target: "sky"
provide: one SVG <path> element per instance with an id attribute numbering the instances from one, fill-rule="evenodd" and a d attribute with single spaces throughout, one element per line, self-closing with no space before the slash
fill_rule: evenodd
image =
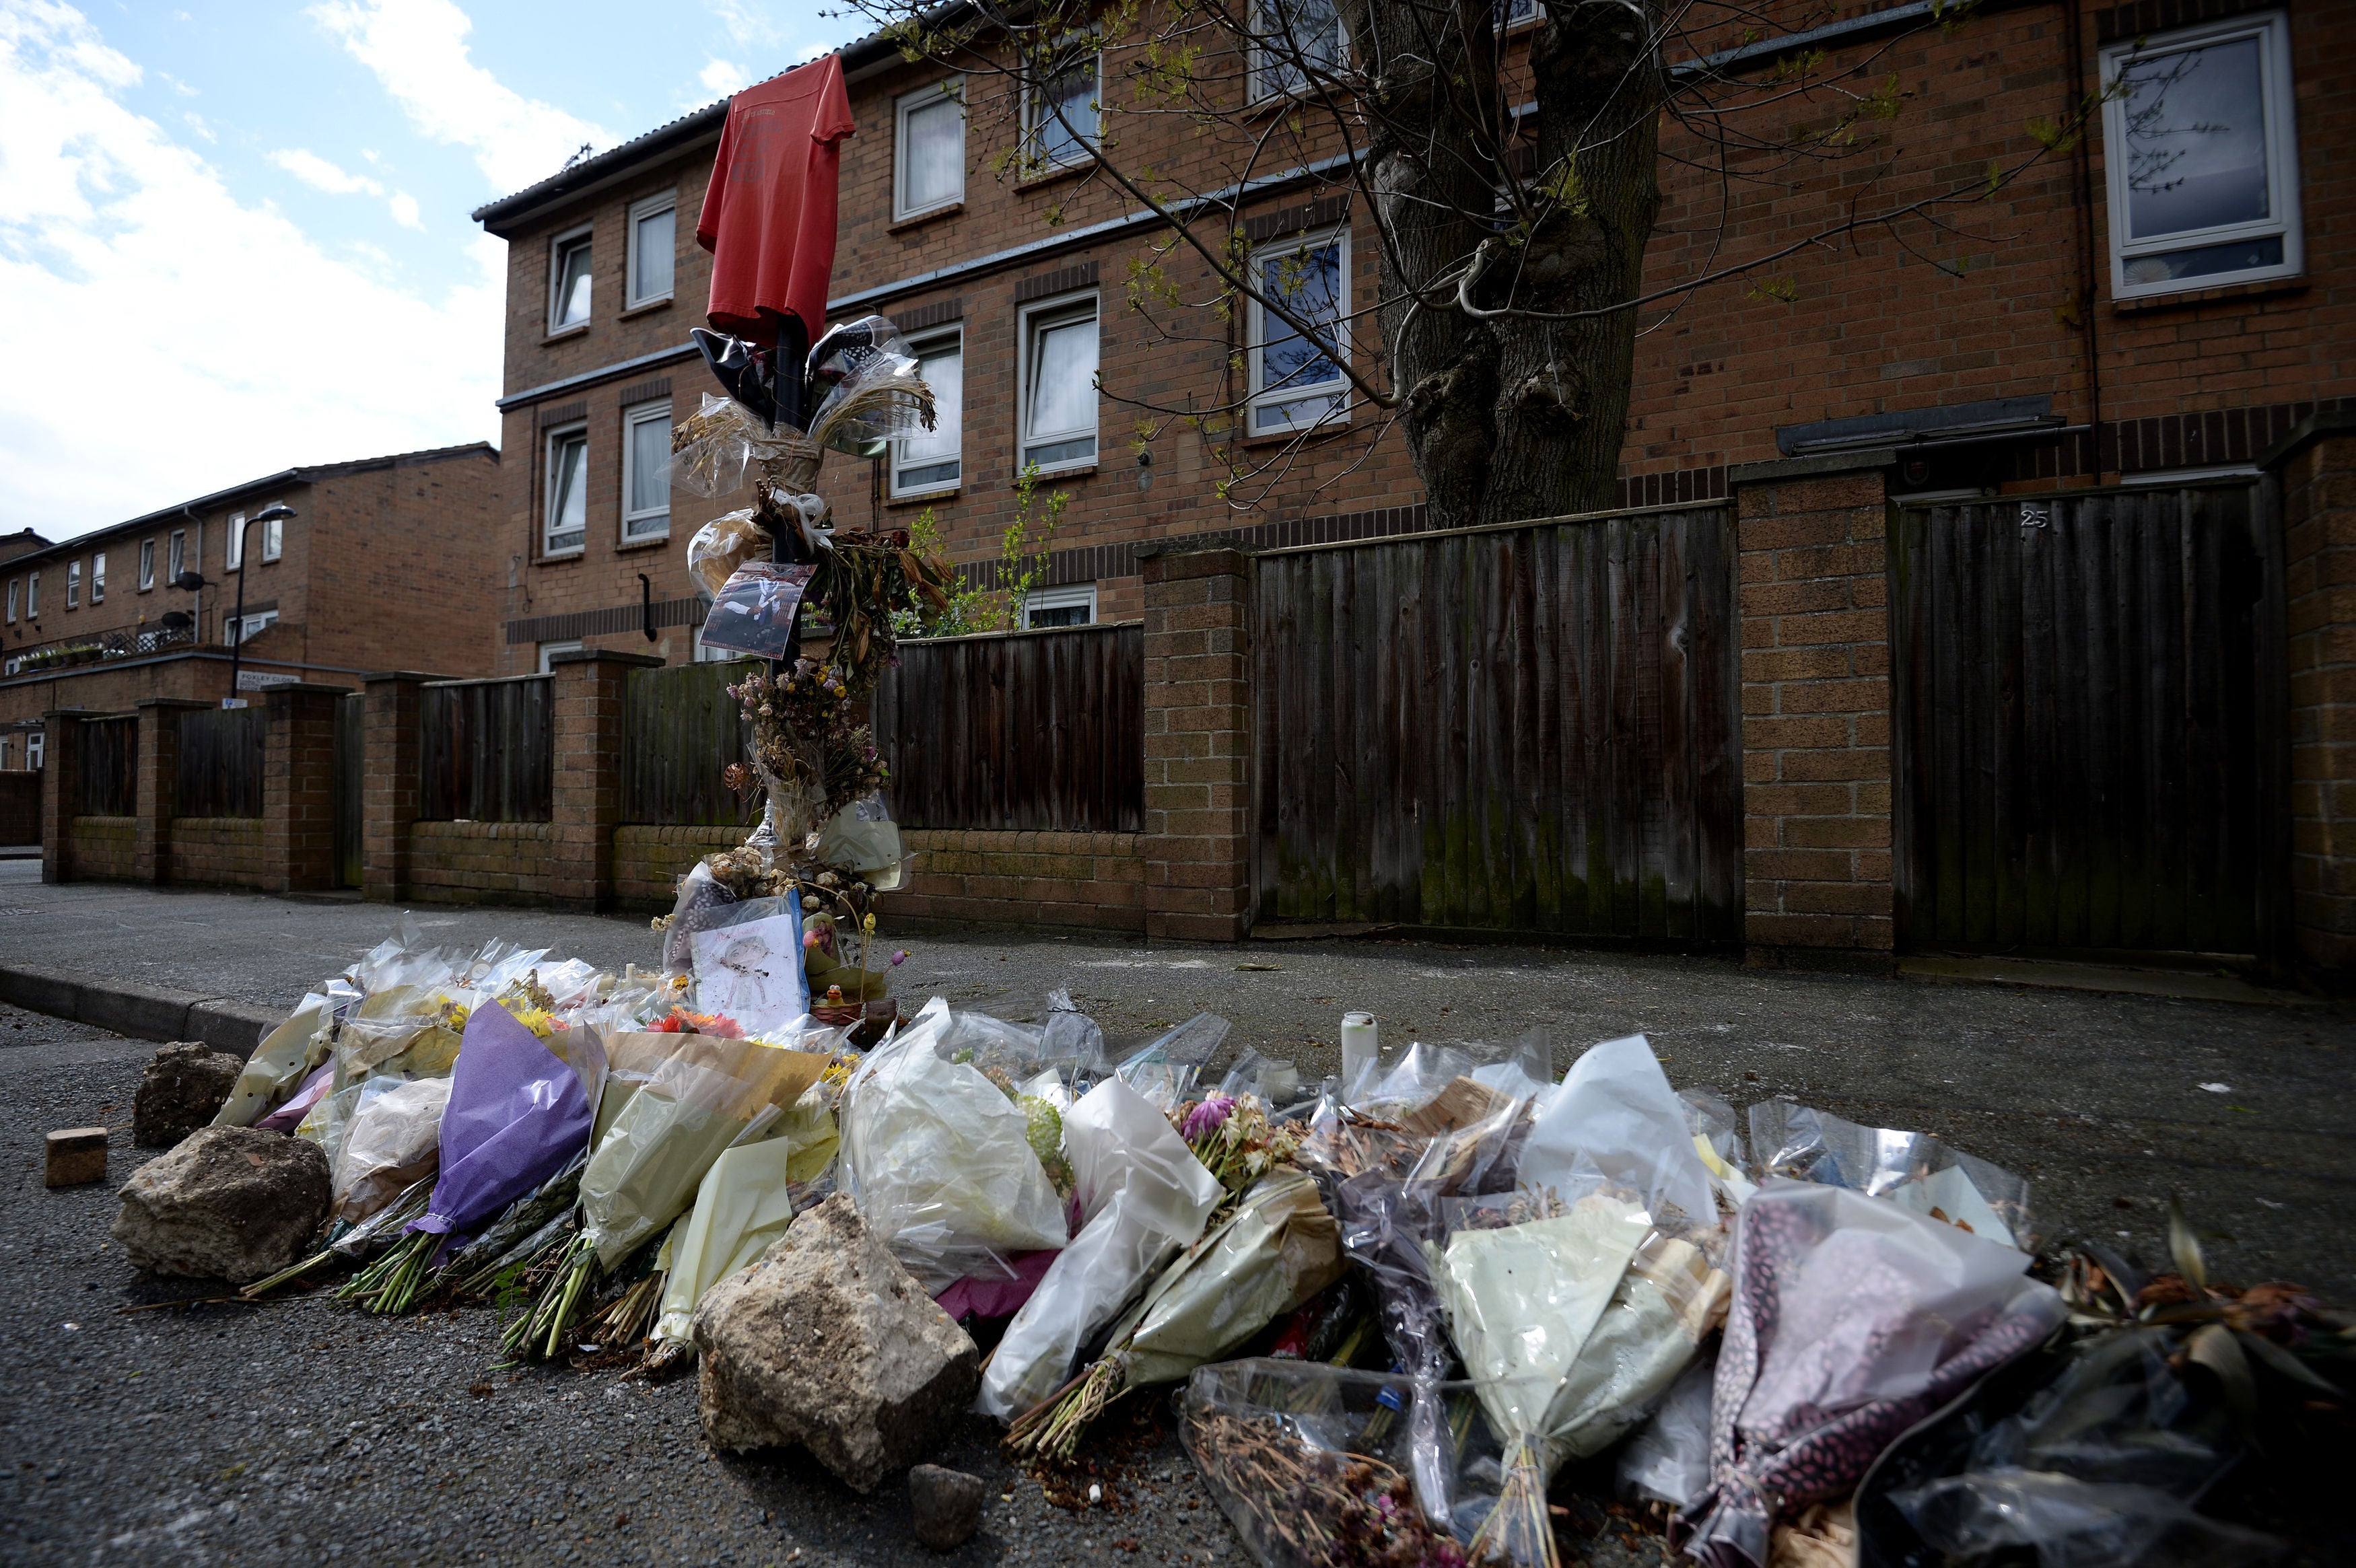
<path id="1" fill-rule="evenodd" d="M 600 151 L 848 40 L 860 27 L 820 13 L 826 0 L 692 0 L 669 7 L 572 0 L 562 5 L 482 0 L 226 0 L 222 2 L 0 0 L 0 534 L 28 527 L 59 540 L 288 467 L 497 439 L 506 247 L 467 219 L 472 208 L 552 175 L 584 143 Z"/>

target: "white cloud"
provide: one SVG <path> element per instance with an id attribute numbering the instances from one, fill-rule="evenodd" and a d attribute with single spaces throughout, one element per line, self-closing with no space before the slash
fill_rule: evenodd
<path id="1" fill-rule="evenodd" d="M 407 191 L 394 193 L 389 201 L 389 208 L 394 221 L 402 227 L 422 232 L 423 229 L 417 199 Z"/>
<path id="2" fill-rule="evenodd" d="M 778 41 L 781 32 L 760 9 L 741 0 L 714 0 L 710 9 L 737 44 L 767 44 Z"/>
<path id="3" fill-rule="evenodd" d="M 515 191 L 554 174 L 583 144 L 612 145 L 612 135 L 553 105 L 522 97 L 470 59 L 466 41 L 472 20 L 450 0 L 324 0 L 308 12 L 371 71 L 420 132 L 439 141 L 466 147 L 500 194 Z"/>
<path id="4" fill-rule="evenodd" d="M 712 57 L 700 74 L 699 80 L 707 91 L 715 96 L 732 95 L 751 82 L 754 77 L 745 66 Z"/>
<path id="5" fill-rule="evenodd" d="M 274 151 L 269 155 L 270 161 L 305 184 L 329 194 L 357 194 L 383 195 L 383 186 L 370 177 L 348 174 L 337 165 L 305 149 L 297 148 Z"/>
<path id="6" fill-rule="evenodd" d="M 54 0 L 14 0 L 0 8 L 0 363 L 47 368 L 43 376 L 0 380 L 0 532 L 32 526 L 57 539 L 284 467 L 496 437 L 505 247 L 479 234 L 466 246 L 476 280 L 429 301 L 399 285 L 397 273 L 358 255 L 328 254 L 274 206 L 241 203 L 211 164 L 120 99 L 142 74 L 77 11 Z M 149 326 L 101 358 L 91 352 L 91 331 L 132 320 Z"/>

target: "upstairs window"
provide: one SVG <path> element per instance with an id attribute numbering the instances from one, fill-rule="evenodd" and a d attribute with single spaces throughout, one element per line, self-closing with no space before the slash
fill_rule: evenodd
<path id="1" fill-rule="evenodd" d="M 37 620 L 40 613 L 39 598 L 41 577 L 38 571 L 28 573 L 27 581 L 26 613 L 27 620 Z"/>
<path id="2" fill-rule="evenodd" d="M 1033 169 L 1042 172 L 1089 161 L 1088 148 L 1098 143 L 1100 133 L 1099 106 L 1101 91 L 1099 43 L 1094 37 L 1078 37 L 1067 41 L 1050 68 L 1027 91 L 1024 101 L 1024 125 Z"/>
<path id="3" fill-rule="evenodd" d="M 261 559 L 266 563 L 279 560 L 283 555 L 284 539 L 284 517 L 273 517 L 264 521 L 262 528 Z"/>
<path id="4" fill-rule="evenodd" d="M 226 641 L 233 645 L 246 642 L 278 621 L 278 613 L 275 610 L 247 614 L 241 619 L 234 616 L 226 617 L 223 629 Z"/>
<path id="5" fill-rule="evenodd" d="M 892 491 L 895 498 L 954 489 L 961 482 L 962 331 L 957 329 L 916 340 L 911 344 L 919 360 L 921 376 L 935 395 L 936 426 L 930 432 L 918 430 L 894 442 Z"/>
<path id="6" fill-rule="evenodd" d="M 672 296 L 676 236 L 676 193 L 666 193 L 637 202 L 630 209 L 627 304 L 632 308 L 669 299 Z M 581 320 L 587 316 L 585 274 Z"/>
<path id="7" fill-rule="evenodd" d="M 1050 470 L 1093 464 L 1097 458 L 1098 339 L 1097 298 L 1091 297 L 1051 303 L 1027 309 L 1023 317 L 1023 376 L 1020 466 Z"/>
<path id="8" fill-rule="evenodd" d="M 176 586 L 185 568 L 186 530 L 176 530 L 169 537 L 167 581 Z"/>
<path id="9" fill-rule="evenodd" d="M 626 544 L 667 538 L 669 528 L 670 404 L 665 402 L 635 406 L 624 412 L 625 455 L 623 540 Z"/>
<path id="10" fill-rule="evenodd" d="M 556 239 L 552 244 L 550 331 L 553 333 L 587 322 L 590 316 L 592 286 L 590 231 L 584 229 Z"/>
<path id="11" fill-rule="evenodd" d="M 1337 69 L 1346 59 L 1345 34 L 1333 0 L 1259 0 L 1251 50 L 1250 90 L 1255 101 L 1305 91 L 1309 80 L 1303 62 L 1323 73 Z"/>
<path id="12" fill-rule="evenodd" d="M 896 132 L 894 218 L 906 219 L 961 201 L 964 194 L 965 152 L 965 116 L 960 82 L 953 80 L 899 99 L 896 109 Z"/>
<path id="13" fill-rule="evenodd" d="M 21 584 L 21 580 L 11 579 L 7 586 L 5 599 L 5 624 L 15 624 L 18 619 L 18 610 Z"/>
<path id="14" fill-rule="evenodd" d="M 246 514 L 241 512 L 230 515 L 227 524 L 227 538 L 225 545 L 225 570 L 231 571 L 241 571 L 242 566 L 246 531 Z"/>
<path id="15" fill-rule="evenodd" d="M 103 603 L 106 584 L 106 568 L 107 559 L 104 552 L 97 552 L 92 556 L 91 583 L 91 603 L 94 605 Z"/>
<path id="16" fill-rule="evenodd" d="M 2303 268 L 2288 32 L 2284 16 L 2274 14 L 2148 37 L 2104 50 L 2105 162 L 2115 297 L 2126 298 L 2299 274 Z"/>
<path id="17" fill-rule="evenodd" d="M 140 548 L 138 573 L 138 592 L 151 592 L 155 585 L 155 540 L 151 538 L 143 541 Z"/>
<path id="18" fill-rule="evenodd" d="M 579 554 L 585 544 L 587 433 L 584 427 L 550 432 L 546 447 L 546 505 L 542 554 L 551 557 Z"/>
<path id="19" fill-rule="evenodd" d="M 65 607 L 69 612 L 80 608 L 80 594 L 81 576 L 81 563 L 78 560 L 69 562 L 65 597 Z"/>
<path id="20" fill-rule="evenodd" d="M 1280 240 L 1262 247 L 1252 258 L 1254 282 L 1261 293 L 1282 304 L 1296 319 L 1317 330 L 1310 336 L 1256 299 L 1250 302 L 1250 434 L 1305 431 L 1337 419 L 1347 408 L 1346 386 L 1340 362 L 1347 354 L 1347 331 L 1343 317 L 1349 285 L 1349 247 L 1346 230 Z"/>

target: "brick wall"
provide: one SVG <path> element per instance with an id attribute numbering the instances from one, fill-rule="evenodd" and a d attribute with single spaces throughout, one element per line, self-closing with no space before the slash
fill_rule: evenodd
<path id="1" fill-rule="evenodd" d="M 136 817 L 77 816 L 71 818 L 70 829 L 72 878 L 78 880 L 128 880 L 134 878 Z"/>
<path id="2" fill-rule="evenodd" d="M 1145 868 L 1136 834 L 904 829 L 904 847 L 918 858 L 909 887 L 884 897 L 880 905 L 884 918 L 907 917 L 1143 933 L 1146 928 L 1144 900 Z"/>
<path id="3" fill-rule="evenodd" d="M 1202 940 L 1237 940 L 1250 926 L 1248 814 L 1251 763 L 1248 731 L 1248 560 L 1236 550 L 1151 556 L 1144 563 L 1144 830 L 1139 840 L 1146 863 L 1146 929 L 1149 936 Z"/>
<path id="4" fill-rule="evenodd" d="M 616 827 L 613 837 L 613 901 L 626 910 L 668 912 L 674 904 L 676 881 L 706 855 L 741 845 L 749 829 L 742 827 L 627 825 Z"/>
<path id="5" fill-rule="evenodd" d="M 266 848 L 263 819 L 245 817 L 175 817 L 169 821 L 165 850 L 164 880 L 177 882 L 274 891 L 273 868 Z"/>
<path id="6" fill-rule="evenodd" d="M 550 895 L 553 825 L 545 823 L 416 822 L 410 828 L 408 896 L 421 902 L 523 905 L 546 903 Z"/>
<path id="7" fill-rule="evenodd" d="M 1892 949 L 1890 694 L 1885 559 L 1887 511 L 1880 472 L 1831 472 L 1828 459 L 1736 469 L 1747 941 L 1755 962 L 1884 966 Z"/>
<path id="8" fill-rule="evenodd" d="M 2298 958 L 2323 972 L 2334 988 L 2347 989 L 2356 973 L 2356 415 L 2311 422 L 2274 456 L 2283 511 L 2291 761 L 2291 918 Z"/>
<path id="9" fill-rule="evenodd" d="M 0 771 L 0 845 L 22 846 L 38 843 L 40 837 L 40 773 L 22 770 Z"/>

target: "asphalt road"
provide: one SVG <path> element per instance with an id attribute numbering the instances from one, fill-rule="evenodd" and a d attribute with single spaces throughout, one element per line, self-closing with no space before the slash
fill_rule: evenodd
<path id="1" fill-rule="evenodd" d="M 147 1044 L 0 1008 L 0 1127 L 9 1201 L 1 1221 L 0 1563 L 863 1563 L 934 1560 L 911 1541 L 896 1482 L 862 1499 L 796 1456 L 711 1457 L 701 1444 L 691 1379 L 653 1385 L 566 1371 L 493 1374 L 494 1325 L 484 1310 L 389 1324 L 324 1301 L 122 1310 L 209 1290 L 138 1279 L 106 1236 L 115 1189 L 145 1157 L 118 1132 L 107 1184 L 51 1192 L 39 1186 L 39 1135 L 60 1125 L 123 1126 Z M 2169 1193 L 2211 1231 L 2214 1269 L 2228 1278 L 2295 1277 L 2343 1302 L 2356 1297 L 2356 1115 L 2345 1089 L 2356 1024 L 2339 1012 L 1766 974 L 1709 960 L 1376 943 L 1149 949 L 1130 941 L 992 935 L 912 941 L 899 991 L 1031 1018 L 1051 987 L 1066 984 L 1119 1040 L 1212 1008 L 1237 1025 L 1222 1059 L 1246 1044 L 1296 1061 L 1308 1080 L 1335 1067 L 1338 1015 L 1355 1006 L 1378 1013 L 1387 1040 L 1510 1037 L 1537 1023 L 1552 1029 L 1558 1071 L 1587 1042 L 1636 1030 L 1649 1034 L 1677 1083 L 1713 1083 L 1739 1104 L 1782 1093 L 1860 1120 L 1925 1128 L 2032 1179 L 2048 1235 L 2096 1234 L 2157 1261 Z M 0 862 L 0 957 L 283 1005 L 380 939 L 396 914 L 377 907 L 93 887 L 46 888 Z M 986 1476 L 992 1488 L 982 1534 L 947 1563 L 1243 1562 L 1241 1549 L 1167 1433 L 1120 1461 L 1103 1454 L 1111 1507 L 1063 1509 L 997 1459 L 989 1428 L 976 1421 L 937 1460 Z M 429 939 L 469 946 L 499 933 L 612 964 L 654 956 L 643 922 L 529 912 L 423 911 Z M 1650 1538 L 1623 1542 L 1615 1521 L 1585 1554 L 1610 1568 L 1659 1560 Z"/>

